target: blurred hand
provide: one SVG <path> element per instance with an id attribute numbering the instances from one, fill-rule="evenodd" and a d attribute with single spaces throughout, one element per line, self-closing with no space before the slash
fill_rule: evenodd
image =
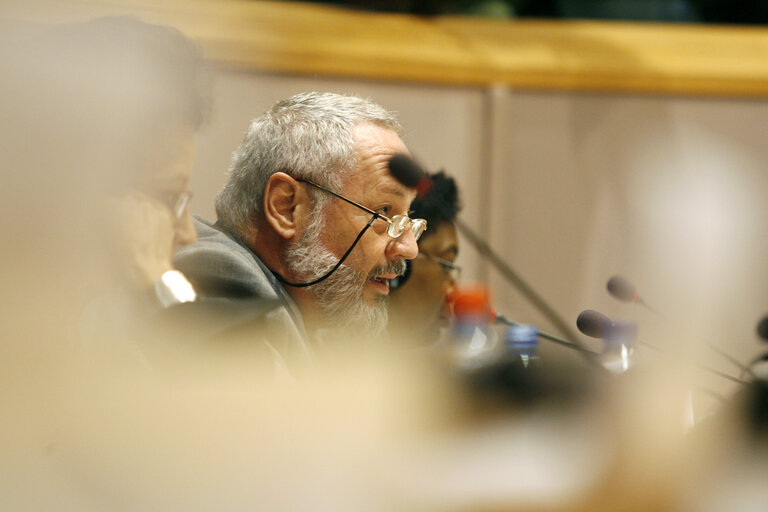
<path id="1" fill-rule="evenodd" d="M 119 277 L 125 280 L 139 292 L 148 288 L 165 272 L 174 268 L 172 264 L 174 247 L 175 219 L 169 208 L 159 201 L 143 193 L 132 191 L 121 196 L 107 199 L 105 203 L 105 222 L 106 240 L 111 253 L 111 258 Z"/>

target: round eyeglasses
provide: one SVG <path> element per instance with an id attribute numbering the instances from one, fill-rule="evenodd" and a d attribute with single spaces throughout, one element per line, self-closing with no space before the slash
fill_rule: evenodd
<path id="1" fill-rule="evenodd" d="M 173 211 L 177 220 L 181 220 L 185 213 L 189 205 L 189 203 L 192 197 L 192 192 L 186 191 L 179 194 L 176 199 L 173 205 L 172 211 Z"/>
<path id="2" fill-rule="evenodd" d="M 458 283 L 461 273 L 461 267 L 448 260 L 420 251 L 418 256 L 422 256 L 429 260 L 439 264 L 446 275 L 452 283 Z"/>
<path id="3" fill-rule="evenodd" d="M 181 221 L 189 205 L 189 203 L 193 195 L 191 191 L 186 191 L 175 194 L 173 193 L 155 193 L 154 196 L 166 205 L 174 215 L 176 221 Z"/>
<path id="4" fill-rule="evenodd" d="M 391 219 L 379 214 L 379 217 L 388 222 L 387 233 L 391 238 L 397 238 L 400 236 L 410 227 L 412 231 L 414 238 L 418 241 L 422 234 L 426 231 L 427 223 L 426 219 L 412 219 L 406 215 L 394 215 Z"/>
<path id="5" fill-rule="evenodd" d="M 299 178 L 297 181 L 306 183 L 326 192 L 375 216 L 371 222 L 377 218 L 386 221 L 388 225 L 386 230 L 389 237 L 395 239 L 399 237 L 410 227 L 413 235 L 416 241 L 423 235 L 427 228 L 427 221 L 424 219 L 412 219 L 406 215 L 396 215 L 391 218 L 368 208 L 337 193 L 308 179 Z"/>

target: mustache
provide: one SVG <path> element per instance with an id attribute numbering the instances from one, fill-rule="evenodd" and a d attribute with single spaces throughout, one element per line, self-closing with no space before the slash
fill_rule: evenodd
<path id="1" fill-rule="evenodd" d="M 400 276 L 404 274 L 406 270 L 406 265 L 405 260 L 399 260 L 399 261 L 383 266 L 378 267 L 372 270 L 368 275 L 368 279 L 372 279 L 381 274 L 394 273 Z"/>

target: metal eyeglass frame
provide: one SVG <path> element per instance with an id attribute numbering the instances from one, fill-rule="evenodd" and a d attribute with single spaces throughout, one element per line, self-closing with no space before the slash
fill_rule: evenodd
<path id="1" fill-rule="evenodd" d="M 416 241 L 423 235 L 427 228 L 427 221 L 424 219 L 412 219 L 406 215 L 396 215 L 390 219 L 390 218 L 345 197 L 329 189 L 310 180 L 298 177 L 297 181 L 307 183 L 365 211 L 373 215 L 374 219 L 378 218 L 388 222 L 387 231 L 388 236 L 393 239 L 399 238 L 410 227 Z M 407 218 L 407 224 L 403 226 L 402 221 Z M 403 229 L 398 233 L 394 232 L 399 228 Z"/>
<path id="2" fill-rule="evenodd" d="M 177 196 L 174 206 L 173 211 L 175 215 L 177 220 L 181 220 L 189 205 L 189 203 L 193 195 L 191 191 L 184 191 Z"/>
<path id="3" fill-rule="evenodd" d="M 192 192 L 187 190 L 176 194 L 168 192 L 158 192 L 150 194 L 153 197 L 167 206 L 173 214 L 177 222 L 181 221 L 186 211 L 193 196 Z"/>
<path id="4" fill-rule="evenodd" d="M 420 251 L 418 255 L 424 257 L 431 261 L 438 263 L 443 269 L 451 280 L 453 282 L 458 282 L 461 274 L 462 268 L 454 263 L 445 259 Z"/>
<path id="5" fill-rule="evenodd" d="M 396 236 L 390 235 L 390 230 L 394 225 L 394 219 L 400 217 L 404 217 L 410 220 L 411 228 L 417 221 L 421 221 L 418 225 L 424 225 L 420 231 L 411 230 L 416 241 L 426 229 L 426 220 L 422 219 L 411 219 L 406 216 L 396 216 L 391 219 L 383 215 L 357 203 L 307 179 L 300 178 L 296 181 L 307 183 L 351 204 L 358 207 L 372 215 L 372 217 L 359 233 L 351 245 L 333 268 L 324 275 L 312 281 L 303 283 L 297 283 L 289 281 L 278 273 L 273 271 L 273 273 L 280 282 L 288 286 L 301 288 L 311 286 L 317 284 L 331 276 L 342 264 L 354 248 L 363 235 L 372 225 L 376 219 L 381 219 L 388 222 L 387 235 L 394 239 L 399 237 L 404 233 L 408 226 L 404 226 L 402 232 Z"/>

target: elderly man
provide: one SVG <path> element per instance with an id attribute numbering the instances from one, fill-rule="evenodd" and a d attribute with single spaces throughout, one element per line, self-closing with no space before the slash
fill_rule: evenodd
<path id="1" fill-rule="evenodd" d="M 401 129 L 395 115 L 380 106 L 357 97 L 315 92 L 299 94 L 281 102 L 253 121 L 233 160 L 228 181 L 216 199 L 217 223 L 197 222 L 199 242 L 178 252 L 175 265 L 190 277 L 201 297 L 268 299 L 280 304 L 267 314 L 262 332 L 272 350 L 284 356 L 299 353 L 302 358 L 308 356 L 315 344 L 337 339 L 340 333 L 358 336 L 378 335 L 387 325 L 388 280 L 404 272 L 404 260 L 418 256 L 417 239 L 426 228 L 426 222 L 406 216 L 416 191 L 403 185 L 389 173 L 389 160 L 396 154 L 409 154 L 399 135 Z"/>

